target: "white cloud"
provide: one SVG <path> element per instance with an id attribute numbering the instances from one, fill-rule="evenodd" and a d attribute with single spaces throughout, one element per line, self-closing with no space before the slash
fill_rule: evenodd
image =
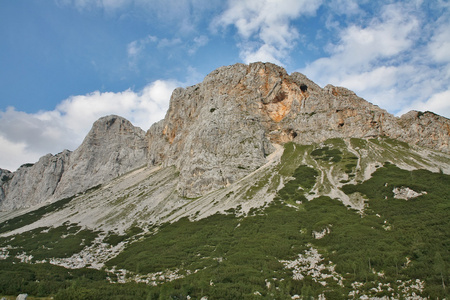
<path id="1" fill-rule="evenodd" d="M 106 115 L 115 114 L 125 117 L 135 125 L 147 130 L 153 123 L 163 119 L 168 108 L 170 96 L 174 88 L 180 84 L 175 81 L 156 80 L 137 93 L 129 89 L 125 91 L 116 93 L 108 92 L 102 93 L 97 91 L 86 95 L 73 96 L 63 101 L 53 111 L 43 111 L 33 114 L 29 114 L 9 108 L 5 111 L 0 113 L 0 141 L 2 145 L 0 149 L 0 167 L 13 170 L 23 163 L 36 161 L 40 157 L 48 153 L 56 153 L 66 149 L 74 150 L 82 141 L 94 122 L 99 118 Z"/>
<path id="2" fill-rule="evenodd" d="M 450 63 L 450 27 L 448 23 L 445 23 L 437 28 L 435 33 L 432 38 L 428 48 L 434 61 L 441 62 Z"/>
<path id="3" fill-rule="evenodd" d="M 324 85 L 329 83 L 347 87 L 366 99 L 394 113 L 399 111 L 418 97 L 428 97 L 440 86 L 429 78 L 435 78 L 434 70 L 426 65 L 423 61 L 424 51 L 419 42 L 421 38 L 421 27 L 420 19 L 408 5 L 398 4 L 389 4 L 382 7 L 379 14 L 366 21 L 365 25 L 358 25 L 350 23 L 347 27 L 341 28 L 338 35 L 338 42 L 330 44 L 327 48 L 330 55 L 318 59 L 309 64 L 301 71 L 319 84 Z"/>
<path id="4" fill-rule="evenodd" d="M 21 165 L 25 163 L 35 162 L 39 159 L 40 155 L 34 152 L 30 152 L 27 148 L 25 143 L 16 143 L 9 140 L 0 135 L 0 144 L 2 145 L 0 148 L 0 158 L 1 168 L 9 170 L 15 170 Z"/>
<path id="5" fill-rule="evenodd" d="M 388 59 L 393 57 L 408 49 L 417 37 L 416 33 L 419 25 L 417 18 L 409 14 L 399 6 L 395 5 L 389 5 L 384 8 L 380 18 L 375 18 L 370 21 L 368 25 L 364 27 L 355 25 L 351 25 L 341 30 L 339 34 L 339 42 L 335 44 L 330 44 L 327 48 L 331 55 L 330 57 L 322 58 L 317 60 L 308 66 L 305 70 L 312 76 L 316 76 L 324 79 L 330 75 L 342 77 L 343 73 L 354 73 L 365 72 L 371 69 L 379 60 Z"/>
<path id="6" fill-rule="evenodd" d="M 327 4 L 331 9 L 333 12 L 339 15 L 357 15 L 355 14 L 363 15 L 364 13 L 360 8 L 357 0 L 332 0 L 327 3 Z"/>
<path id="7" fill-rule="evenodd" d="M 433 95 L 429 99 L 422 101 L 418 101 L 414 102 L 399 112 L 399 115 L 403 114 L 411 110 L 426 111 L 439 112 L 440 115 L 450 118 L 450 89 Z"/>
<path id="8" fill-rule="evenodd" d="M 225 28 L 232 25 L 237 29 L 238 35 L 242 38 L 242 42 L 238 46 L 242 49 L 240 55 L 242 60 L 247 63 L 257 60 L 274 62 L 279 64 L 286 59 L 290 50 L 292 49 L 299 37 L 299 33 L 295 27 L 291 25 L 291 21 L 303 15 L 311 15 L 315 13 L 321 4 L 321 1 L 295 0 L 285 0 L 281 1 L 267 0 L 229 0 L 227 9 L 211 23 L 214 30 L 220 27 Z"/>
<path id="9" fill-rule="evenodd" d="M 97 10 L 103 10 L 109 15 L 120 16 L 120 18 L 140 18 L 152 22 L 157 21 L 158 23 L 173 29 L 173 33 L 179 33 L 184 34 L 196 32 L 200 23 L 204 20 L 205 15 L 209 15 L 213 11 L 219 11 L 223 5 L 223 0 L 129 0 L 53 0 L 58 4 L 64 6 L 71 6 L 82 12 Z M 130 14 L 130 11 L 138 12 Z"/>
<path id="10" fill-rule="evenodd" d="M 413 3 L 406 3 L 388 4 L 381 7 L 379 14 L 375 14 L 361 23 L 361 19 L 354 20 L 345 27 L 337 29 L 338 42 L 330 43 L 327 48 L 329 55 L 316 59 L 300 71 L 322 86 L 329 83 L 346 87 L 352 90 L 367 100 L 395 114 L 402 114 L 412 109 L 419 110 L 428 110 L 450 118 L 448 83 L 450 79 L 450 24 L 448 14 L 441 12 L 442 16 L 434 23 L 428 23 L 421 13 L 421 2 Z M 344 0 L 336 0 L 332 3 L 344 2 L 349 2 Z"/>

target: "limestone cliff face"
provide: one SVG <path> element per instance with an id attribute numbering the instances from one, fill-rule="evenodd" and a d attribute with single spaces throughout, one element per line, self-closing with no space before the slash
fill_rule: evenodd
<path id="1" fill-rule="evenodd" d="M 144 131 L 132 125 L 129 121 L 117 116 L 107 116 L 96 121 L 80 147 L 73 152 L 66 150 L 56 155 L 49 154 L 43 157 L 35 164 L 31 166 L 23 166 L 13 173 L 2 171 L 3 179 L 0 194 L 0 210 L 11 210 L 35 205 L 47 201 L 55 200 L 70 196 L 116 177 L 122 174 L 145 164 L 147 157 L 147 144 Z"/>
<path id="2" fill-rule="evenodd" d="M 266 135 L 262 120 L 252 118 L 253 114 L 247 110 L 245 100 L 247 96 L 253 96 L 250 91 L 248 95 L 240 94 L 235 87 L 242 81 L 247 74 L 247 66 L 239 64 L 234 66 L 220 68 L 206 77 L 203 83 L 184 89 L 180 88 L 175 90 L 172 95 L 169 109 L 164 120 L 156 124 L 148 131 L 149 143 L 149 161 L 154 164 L 174 165 L 180 170 L 180 180 L 178 188 L 180 194 L 187 197 L 197 197 L 207 192 L 224 186 L 239 179 L 260 166 L 265 162 L 265 158 L 273 149 Z"/>
<path id="3" fill-rule="evenodd" d="M 431 112 L 426 112 L 410 111 L 399 118 L 398 122 L 403 130 L 392 134 L 393 137 L 412 144 L 415 144 L 449 153 L 450 151 L 450 120 L 444 117 L 435 114 Z"/>
<path id="4" fill-rule="evenodd" d="M 0 167 L 0 207 L 2 202 L 3 203 L 6 197 L 6 190 L 10 180 L 12 179 L 13 175 L 13 173 L 8 170 L 2 169 Z"/>
<path id="5" fill-rule="evenodd" d="M 4 186 L 4 197 L 0 204 L 1 210 L 11 210 L 35 205 L 52 198 L 68 163 L 71 152 L 66 150 L 56 155 L 48 154 L 40 158 L 38 162 L 32 165 L 22 165 L 16 172 L 12 173 L 9 179 Z"/>
<path id="6" fill-rule="evenodd" d="M 109 116 L 98 120 L 79 148 L 72 153 L 65 151 L 55 156 L 49 155 L 43 157 L 35 165 L 21 168 L 13 173 L 0 169 L 0 210 L 8 210 L 33 205 L 44 201 L 60 199 L 83 191 L 143 165 L 175 166 L 179 170 L 178 194 L 188 198 L 201 196 L 241 179 L 266 163 L 266 158 L 274 149 L 274 144 L 282 144 L 291 141 L 301 144 L 318 143 L 330 138 L 367 138 L 386 136 L 449 153 L 450 120 L 432 113 L 411 112 L 399 118 L 368 102 L 345 88 L 328 85 L 322 88 L 300 73 L 287 74 L 283 68 L 269 63 L 255 63 L 250 65 L 238 64 L 219 68 L 206 76 L 203 82 L 191 87 L 176 89 L 172 95 L 169 109 L 164 119 L 153 125 L 146 133 L 121 117 Z"/>
<path id="7" fill-rule="evenodd" d="M 239 179 L 259 167 L 265 162 L 264 158 L 271 152 L 273 143 L 280 144 L 290 141 L 304 144 L 321 142 L 330 138 L 367 138 L 381 136 L 389 136 L 408 142 L 448 152 L 449 120 L 442 117 L 424 115 L 420 117 L 406 116 L 400 119 L 359 97 L 353 92 L 341 87 L 335 87 L 331 85 L 321 88 L 300 73 L 287 74 L 284 69 L 272 64 L 255 63 L 248 65 L 240 64 L 219 68 L 207 76 L 202 83 L 185 89 L 181 88 L 174 90 L 169 109 L 164 120 L 154 125 L 147 133 L 149 141 L 149 160 L 151 164 L 175 165 L 180 171 L 180 181 L 178 187 L 181 194 L 188 197 L 195 197 Z"/>
<path id="8" fill-rule="evenodd" d="M 120 175 L 141 166 L 146 164 L 147 152 L 147 143 L 145 137 L 145 133 L 142 129 L 135 127 L 127 120 L 121 117 L 113 115 L 101 118 L 95 122 L 92 128 L 84 140 L 80 147 L 75 150 L 70 157 L 69 165 L 62 176 L 55 193 L 56 198 L 66 197 L 85 190 L 90 187 L 103 183 Z"/>

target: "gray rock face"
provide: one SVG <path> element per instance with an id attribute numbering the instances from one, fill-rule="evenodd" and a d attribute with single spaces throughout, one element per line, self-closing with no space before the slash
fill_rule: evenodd
<path id="1" fill-rule="evenodd" d="M 179 88 L 173 92 L 169 108 L 165 119 L 151 127 L 147 134 L 149 141 L 149 160 L 151 164 L 175 165 L 180 171 L 179 193 L 187 197 L 196 197 L 240 179 L 263 164 L 265 156 L 272 151 L 271 143 L 281 144 L 291 141 L 304 144 L 321 142 L 330 138 L 368 138 L 380 136 L 389 136 L 404 141 L 448 152 L 449 122 L 446 118 L 424 114 L 419 117 L 407 116 L 400 119 L 359 97 L 351 91 L 344 88 L 330 85 L 321 88 L 300 73 L 287 74 L 284 69 L 272 64 L 255 63 L 248 65 L 240 64 L 219 68 L 207 76 L 202 83 L 185 89 Z"/>
<path id="2" fill-rule="evenodd" d="M 4 192 L 5 196 L 0 205 L 1 210 L 10 210 L 35 205 L 52 198 L 54 194 L 63 173 L 68 163 L 71 152 L 66 150 L 56 155 L 48 154 L 40 158 L 38 162 L 33 165 L 23 165 L 15 172 L 11 176 L 4 186 Z"/>
<path id="3" fill-rule="evenodd" d="M 403 130 L 392 134 L 393 137 L 406 142 L 423 146 L 445 152 L 450 152 L 450 121 L 446 118 L 435 114 L 431 112 L 426 112 L 410 111 L 399 118 L 398 122 Z"/>
<path id="4" fill-rule="evenodd" d="M 172 95 L 169 109 L 164 119 L 153 125 L 146 133 L 121 117 L 110 116 L 99 119 L 94 125 L 80 147 L 72 153 L 65 151 L 55 156 L 49 155 L 43 157 L 35 165 L 21 168 L 13 173 L 0 169 L 0 210 L 9 210 L 67 197 L 109 180 L 143 165 L 175 166 L 179 172 L 177 189 L 180 195 L 188 198 L 197 197 L 241 179 L 266 163 L 266 158 L 274 149 L 273 144 L 283 144 L 290 141 L 302 144 L 317 143 L 330 138 L 369 138 L 384 136 L 449 153 L 450 120 L 432 113 L 411 112 L 399 118 L 368 102 L 345 88 L 328 85 L 322 88 L 300 73 L 287 74 L 284 69 L 272 64 L 255 63 L 250 65 L 238 64 L 220 68 L 207 75 L 202 83 L 189 87 L 176 89 Z"/>
<path id="5" fill-rule="evenodd" d="M 6 190 L 10 180 L 12 179 L 13 175 L 13 173 L 7 170 L 3 169 L 0 168 L 0 208 L 6 197 L 6 193 L 5 190 Z"/>
<path id="6" fill-rule="evenodd" d="M 11 210 L 31 206 L 47 201 L 55 200 L 70 196 L 107 181 L 146 163 L 147 153 L 147 143 L 145 137 L 145 133 L 142 129 L 134 127 L 129 121 L 117 116 L 109 116 L 100 119 L 95 123 L 80 147 L 73 152 L 66 150 L 56 155 L 49 154 L 43 157 L 35 164 L 30 166 L 26 165 L 21 167 L 14 173 L 2 171 L 2 175 L 5 179 L 2 183 L 0 193 L 0 210 Z"/>
<path id="7" fill-rule="evenodd" d="M 180 170 L 179 193 L 186 197 L 197 197 L 207 192 L 224 186 L 239 179 L 260 166 L 265 162 L 265 157 L 273 150 L 269 140 L 266 136 L 263 123 L 246 109 L 246 97 L 254 97 L 253 93 L 242 94 L 236 87 L 247 76 L 247 66 L 239 64 L 231 67 L 223 67 L 208 75 L 202 83 L 185 89 L 178 88 L 173 92 L 168 112 L 164 120 L 151 128 L 148 133 L 149 138 L 150 162 L 156 164 L 162 162 L 165 166 L 174 165 Z"/>
<path id="8" fill-rule="evenodd" d="M 135 127 L 126 119 L 114 115 L 101 118 L 95 122 L 91 130 L 86 137 L 80 147 L 75 150 L 70 157 L 69 165 L 62 175 L 55 194 L 55 198 L 63 198 L 85 190 L 89 188 L 105 182 L 138 167 L 146 164 L 147 152 L 147 144 L 144 131 L 142 129 Z"/>

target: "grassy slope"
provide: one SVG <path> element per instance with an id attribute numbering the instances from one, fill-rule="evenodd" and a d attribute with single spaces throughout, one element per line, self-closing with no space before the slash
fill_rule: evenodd
<path id="1" fill-rule="evenodd" d="M 184 218 L 175 223 L 162 226 L 155 234 L 151 234 L 131 245 L 117 257 L 106 263 L 108 267 L 114 266 L 128 270 L 129 281 L 140 274 L 171 271 L 186 277 L 152 287 L 142 284 L 108 284 L 105 272 L 86 269 L 68 271 L 63 268 L 45 264 L 32 265 L 17 263 L 17 259 L 0 260 L 0 293 L 11 294 L 23 292 L 41 296 L 52 294 L 58 299 L 169 299 L 185 299 L 187 295 L 197 298 L 206 295 L 211 299 L 252 299 L 264 298 L 289 299 L 291 295 L 316 296 L 323 294 L 328 298 L 347 298 L 351 290 L 371 296 L 407 296 L 406 286 L 411 285 L 410 279 L 425 281 L 424 296 L 449 297 L 448 290 L 442 287 L 442 281 L 448 286 L 450 258 L 450 176 L 422 170 L 405 171 L 391 164 L 378 168 L 370 180 L 357 182 L 369 161 L 397 160 L 401 163 L 427 164 L 424 160 L 411 154 L 407 146 L 390 140 L 380 141 L 351 140 L 352 152 L 342 140 L 331 140 L 322 145 L 308 146 L 288 144 L 274 176 L 263 182 L 276 187 L 283 177 L 285 186 L 278 192 L 277 200 L 264 209 L 255 209 L 246 217 L 236 217 L 232 209 L 227 215 L 219 214 L 194 222 Z M 80 245 L 83 238 L 86 242 L 97 233 L 82 231 L 74 225 L 67 225 L 42 232 L 30 232 L 0 241 L 0 246 L 15 244 L 14 254 L 24 251 L 37 257 L 45 256 L 38 246 L 52 248 L 53 255 L 66 256 L 72 254 L 65 249 L 70 245 Z M 319 250 L 326 264 L 330 262 L 344 279 L 342 287 L 332 278 L 326 279 L 326 288 L 309 275 L 300 281 L 292 279 L 292 270 L 285 268 L 281 260 L 293 260 L 312 247 Z M 344 177 L 342 190 L 348 194 L 359 192 L 369 199 L 363 216 L 336 200 L 323 196 L 308 202 L 304 198 L 313 190 L 327 191 L 331 183 L 322 175 L 328 172 Z M 406 201 L 393 198 L 392 187 L 408 187 L 428 194 Z M 67 242 L 63 239 L 58 246 L 56 237 L 70 232 L 75 233 Z M 312 234 L 328 228 L 330 232 L 321 239 L 315 239 Z M 11 221 L 0 226 L 24 226 Z M 364 158 L 361 149 L 371 149 Z M 380 284 L 384 284 L 378 291 L 372 290 Z M 359 283 L 359 288 L 351 285 L 355 282 Z"/>

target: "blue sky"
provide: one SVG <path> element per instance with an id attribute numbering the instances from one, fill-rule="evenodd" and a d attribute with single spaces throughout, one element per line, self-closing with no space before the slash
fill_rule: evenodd
<path id="1" fill-rule="evenodd" d="M 202 81 L 205 75 L 221 66 L 240 62 L 267 61 L 282 65 L 290 73 L 298 70 L 323 87 L 329 83 L 349 88 L 365 99 L 399 116 L 412 109 L 429 110 L 450 118 L 450 2 L 446 0 L 421 1 L 317 0 L 48 0 L 0 0 L 0 167 L 14 170 L 23 163 L 34 162 L 47 153 L 57 153 L 65 149 L 74 150 L 80 144 L 95 120 L 104 115 L 119 114 L 145 130 L 164 117 L 172 90 L 176 87 L 192 85 Z"/>

